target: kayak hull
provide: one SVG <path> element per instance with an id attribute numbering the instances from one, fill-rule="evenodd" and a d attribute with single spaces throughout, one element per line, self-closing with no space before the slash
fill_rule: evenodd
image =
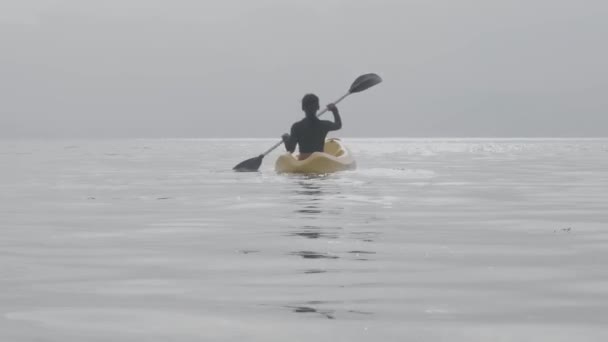
<path id="1" fill-rule="evenodd" d="M 349 149 L 338 139 L 328 139 L 325 143 L 324 148 L 324 152 L 314 152 L 309 157 L 304 160 L 298 160 L 296 155 L 290 153 L 286 153 L 278 157 L 275 163 L 275 170 L 279 173 L 319 174 L 324 174 L 355 169 L 356 163 Z"/>

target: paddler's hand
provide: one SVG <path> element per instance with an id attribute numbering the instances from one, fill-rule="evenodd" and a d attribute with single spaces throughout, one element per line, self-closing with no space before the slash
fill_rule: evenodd
<path id="1" fill-rule="evenodd" d="M 284 133 L 282 136 L 282 138 L 283 142 L 287 142 L 290 138 L 290 135 L 288 133 Z"/>
<path id="2" fill-rule="evenodd" d="M 338 111 L 338 109 L 335 104 L 331 103 L 327 105 L 327 109 L 333 113 L 339 112 Z"/>

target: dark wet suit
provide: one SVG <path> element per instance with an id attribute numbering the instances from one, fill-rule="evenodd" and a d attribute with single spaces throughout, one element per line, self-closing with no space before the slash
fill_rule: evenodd
<path id="1" fill-rule="evenodd" d="M 309 116 L 293 124 L 291 128 L 291 132 L 289 138 L 284 141 L 286 150 L 293 153 L 297 144 L 299 147 L 299 151 L 301 155 L 307 155 L 314 152 L 323 152 L 325 140 L 328 132 L 338 130 L 342 127 L 341 119 L 339 114 L 337 111 L 333 113 L 334 115 L 334 122 L 319 119 L 315 116 Z"/>

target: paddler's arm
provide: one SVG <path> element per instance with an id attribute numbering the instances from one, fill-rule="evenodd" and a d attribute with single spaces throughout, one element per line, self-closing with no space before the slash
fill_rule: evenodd
<path id="1" fill-rule="evenodd" d="M 341 129 L 342 125 L 341 117 L 340 116 L 339 111 L 335 104 L 331 103 L 327 105 L 327 109 L 332 112 L 334 118 L 334 122 L 328 122 L 330 123 L 329 127 L 328 127 L 330 131 L 338 130 Z"/>
<path id="2" fill-rule="evenodd" d="M 297 136 L 295 128 L 295 124 L 294 124 L 291 129 L 291 134 L 286 133 L 282 135 L 282 139 L 284 143 L 286 150 L 292 153 L 296 150 L 295 149 L 297 142 Z"/>

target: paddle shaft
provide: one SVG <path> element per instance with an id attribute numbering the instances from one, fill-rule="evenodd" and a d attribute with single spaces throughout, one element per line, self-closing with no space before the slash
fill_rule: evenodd
<path id="1" fill-rule="evenodd" d="M 283 143 L 283 141 L 281 140 L 274 145 L 261 155 L 265 156 L 267 155 Z M 351 94 L 352 93 L 348 92 L 333 103 L 333 104 L 337 104 Z M 319 117 L 328 111 L 328 110 L 329 109 L 325 108 L 317 114 L 317 117 Z"/>

